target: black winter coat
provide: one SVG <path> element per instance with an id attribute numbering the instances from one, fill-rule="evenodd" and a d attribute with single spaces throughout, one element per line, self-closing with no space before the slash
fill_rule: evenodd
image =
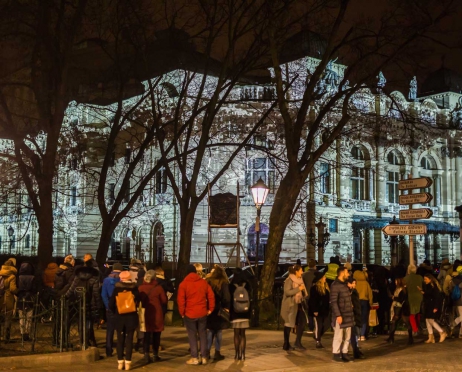
<path id="1" fill-rule="evenodd" d="M 40 279 L 35 276 L 33 266 L 29 263 L 25 262 L 20 265 L 18 280 L 17 304 L 18 310 L 28 310 L 33 308 L 37 292 L 38 292 Z"/>
<path id="2" fill-rule="evenodd" d="M 423 296 L 424 310 L 424 314 L 425 318 L 430 319 L 438 319 L 440 315 L 443 297 L 443 295 L 436 285 L 432 285 L 432 283 L 428 284 L 425 284 L 423 289 L 424 293 Z M 437 308 L 437 312 L 432 311 Z"/>
<path id="3" fill-rule="evenodd" d="M 65 295 L 67 298 L 76 299 L 81 296 L 79 290 L 76 291 L 77 288 L 85 288 L 85 295 L 86 307 L 87 311 L 97 311 L 103 306 L 101 297 L 100 292 L 99 271 L 91 267 L 85 266 L 81 266 L 76 269 L 74 278 Z"/>
<path id="4" fill-rule="evenodd" d="M 343 282 L 337 279 L 332 283 L 330 297 L 330 302 L 332 313 L 332 324 L 335 328 L 336 318 L 340 316 L 343 318 L 340 328 L 346 328 L 354 326 L 354 319 L 353 306 L 349 289 L 346 282 Z"/>
<path id="5" fill-rule="evenodd" d="M 54 288 L 58 297 L 65 294 L 71 285 L 73 281 L 75 273 L 75 269 L 70 263 L 64 263 L 59 266 L 57 271 L 55 275 L 54 284 Z"/>
<path id="6" fill-rule="evenodd" d="M 315 316 L 314 313 L 318 313 L 318 316 L 325 317 L 329 316 L 330 308 L 330 291 L 326 290 L 324 295 L 320 293 L 315 285 L 310 288 L 309 294 L 310 293 L 308 301 L 308 314 L 311 316 Z"/>
<path id="7" fill-rule="evenodd" d="M 116 316 L 116 329 L 119 331 L 123 330 L 127 331 L 136 329 L 139 321 L 137 312 L 124 314 L 119 314 L 117 310 L 117 306 L 116 299 L 117 295 L 125 290 L 130 291 L 133 293 L 135 299 L 136 309 L 140 301 L 140 296 L 136 283 L 116 282 L 114 290 L 109 300 L 109 308 Z"/>
<path id="8" fill-rule="evenodd" d="M 354 325 L 357 327 L 361 327 L 362 323 L 361 314 L 361 307 L 359 295 L 358 291 L 354 288 L 351 292 L 351 298 L 353 306 L 354 320 Z"/>
<path id="9" fill-rule="evenodd" d="M 230 310 L 231 300 L 230 293 L 229 289 L 228 284 L 224 283 L 219 291 L 212 286 L 212 289 L 214 293 L 215 299 L 215 306 L 214 310 L 207 318 L 207 329 L 216 330 L 220 330 L 228 328 L 229 325 L 228 322 L 218 315 L 219 309 L 224 308 Z"/>

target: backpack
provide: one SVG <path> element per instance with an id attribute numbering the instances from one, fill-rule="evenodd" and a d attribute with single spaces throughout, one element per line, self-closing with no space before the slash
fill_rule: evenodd
<path id="1" fill-rule="evenodd" d="M 119 314 L 124 314 L 136 312 L 136 307 L 133 293 L 131 291 L 123 290 L 123 292 L 118 293 L 116 297 L 116 300 L 117 310 Z"/>
<path id="2" fill-rule="evenodd" d="M 460 284 L 459 285 L 455 285 L 451 293 L 451 299 L 454 301 L 458 301 L 461 297 Z"/>
<path id="3" fill-rule="evenodd" d="M 244 313 L 249 311 L 250 303 L 249 295 L 247 289 L 246 291 L 245 286 L 244 284 L 239 286 L 240 285 L 235 284 L 236 290 L 234 291 L 233 306 L 234 312 L 239 313 Z"/>
<path id="4" fill-rule="evenodd" d="M 3 276 L 0 276 L 0 297 L 4 296 L 5 295 L 5 291 L 4 278 Z"/>

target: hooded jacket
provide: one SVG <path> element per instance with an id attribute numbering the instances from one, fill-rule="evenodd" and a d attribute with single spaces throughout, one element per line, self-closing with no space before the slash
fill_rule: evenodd
<path id="1" fill-rule="evenodd" d="M 18 291 L 16 280 L 17 269 L 13 266 L 6 265 L 2 265 L 0 272 L 0 276 L 3 277 L 4 287 L 4 294 L 0 298 L 0 310 L 3 312 L 7 311 L 12 311 L 14 307 L 14 303 L 15 301 L 14 296 Z"/>
<path id="2" fill-rule="evenodd" d="M 329 263 L 327 266 L 326 278 L 331 284 L 337 277 L 337 270 L 339 267 L 339 265 L 335 263 Z"/>
<path id="3" fill-rule="evenodd" d="M 58 296 L 66 293 L 73 280 L 75 274 L 75 270 L 73 266 L 69 263 L 64 263 L 58 266 L 55 276 L 54 283 L 54 287 L 57 292 L 58 290 Z"/>
<path id="4" fill-rule="evenodd" d="M 53 262 L 48 264 L 43 274 L 43 284 L 47 287 L 54 288 L 54 281 L 56 273 L 58 269 L 58 265 Z"/>
<path id="5" fill-rule="evenodd" d="M 29 309 L 33 307 L 34 303 L 33 296 L 37 293 L 38 289 L 38 284 L 37 279 L 34 274 L 34 269 L 31 263 L 25 262 L 20 265 L 18 280 L 18 307 L 22 310 Z"/>
<path id="6" fill-rule="evenodd" d="M 213 291 L 209 284 L 195 273 L 189 273 L 180 284 L 178 290 L 177 301 L 179 313 L 183 317 L 185 316 L 192 319 L 206 316 L 208 311 L 212 312 L 215 307 L 215 299 Z"/>
<path id="7" fill-rule="evenodd" d="M 371 287 L 364 272 L 360 270 L 358 270 L 354 272 L 353 277 L 356 281 L 356 289 L 359 295 L 359 299 L 362 300 L 368 301 L 370 306 L 374 305 L 373 304 L 373 295 Z"/>
<path id="8" fill-rule="evenodd" d="M 459 286 L 459 287 L 462 293 L 462 274 L 460 274 L 458 275 L 453 277 L 449 284 L 449 296 L 451 297 L 452 292 L 455 286 Z M 454 306 L 462 306 L 462 296 L 457 300 L 455 300 L 455 301 L 451 299 Z"/>
<path id="9" fill-rule="evenodd" d="M 450 264 L 450 263 L 446 263 L 441 265 L 439 274 L 438 275 L 437 279 L 441 286 L 443 287 L 445 279 L 448 276 L 446 275 L 451 275 L 453 271 L 453 265 Z"/>
<path id="10" fill-rule="evenodd" d="M 75 276 L 72 283 L 69 288 L 65 295 L 68 298 L 73 297 L 77 295 L 76 290 L 78 288 L 85 288 L 86 300 L 86 305 L 87 309 L 97 310 L 101 308 L 102 304 L 101 297 L 99 291 L 100 288 L 99 283 L 99 271 L 92 267 L 85 266 L 81 266 L 75 269 Z"/>
<path id="11" fill-rule="evenodd" d="M 120 271 L 113 271 L 103 281 L 101 297 L 105 307 L 108 310 L 110 310 L 109 305 L 109 300 L 114 290 L 116 283 L 120 281 L 119 274 L 120 276 Z"/>

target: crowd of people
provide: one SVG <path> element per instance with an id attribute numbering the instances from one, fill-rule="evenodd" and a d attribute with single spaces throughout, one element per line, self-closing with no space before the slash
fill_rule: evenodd
<path id="1" fill-rule="evenodd" d="M 310 260 L 305 270 L 298 264 L 290 267 L 288 277 L 284 283 L 280 315 L 284 322 L 283 350 L 305 350 L 302 340 L 307 326 L 312 330 L 316 349 L 323 349 L 323 335 L 331 328 L 334 333 L 332 345 L 333 361 L 342 363 L 365 357 L 359 346 L 370 338 L 387 334 L 387 343 L 394 343 L 398 322 L 403 321 L 408 334 L 408 344 L 412 344 L 417 335 L 427 332 L 426 343 L 444 342 L 462 322 L 462 264 L 458 260 L 451 264 L 445 259 L 437 272 L 427 260 L 418 267 L 401 263 L 390 270 L 381 267 L 369 272 L 366 265 L 354 271 L 350 263 L 341 264 L 338 257 L 332 257 L 325 270 L 318 271 L 315 260 Z M 50 263 L 41 274 L 37 275 L 31 262 L 23 262 L 16 269 L 16 258 L 9 258 L 2 266 L 0 272 L 0 304 L 4 340 L 10 340 L 13 311 L 18 310 L 21 337 L 24 342 L 29 341 L 36 294 L 40 292 L 40 301 L 46 305 L 59 299 L 80 300 L 84 306 L 86 339 L 81 338 L 81 342 L 96 347 L 94 328 L 99 319 L 104 318 L 106 325 L 106 356 L 111 357 L 116 349 L 119 370 L 130 370 L 133 350 L 141 351 L 147 363 L 160 360 L 161 340 L 168 300 L 172 298 L 175 290 L 171 281 L 166 279 L 161 266 L 148 271 L 140 260 L 133 259 L 126 271 L 121 263 L 114 263 L 108 272 L 102 272 L 91 255 L 87 253 L 81 261 L 67 255 L 62 264 Z M 183 320 L 189 342 L 191 357 L 186 363 L 192 365 L 207 364 L 214 348 L 213 361 L 222 361 L 222 330 L 233 328 L 235 360 L 243 361 L 246 357 L 246 331 L 250 326 L 253 287 L 240 268 L 235 268 L 230 281 L 223 267 L 216 264 L 206 276 L 200 264 L 192 264 L 187 267 L 185 279 L 178 285 L 176 298 L 179 314 Z M 293 347 L 290 342 L 291 333 L 296 333 Z M 458 334 L 462 339 L 462 326 Z M 117 333 L 117 345 L 113 343 Z"/>
<path id="2" fill-rule="evenodd" d="M 301 339 L 306 323 L 313 330 L 316 348 L 323 348 L 321 341 L 324 332 L 331 327 L 334 332 L 332 348 L 333 361 L 342 363 L 365 358 L 359 347 L 360 343 L 379 335 L 388 335 L 387 342 L 394 343 L 397 324 L 402 319 L 408 334 L 408 344 L 413 344 L 415 336 L 426 332 L 428 336 L 425 343 L 436 343 L 435 332 L 439 335 L 438 342 L 443 342 L 448 337 L 453 336 L 453 331 L 462 321 L 462 300 L 461 296 L 462 278 L 462 264 L 458 259 L 451 265 L 447 259 L 443 260 L 439 271 L 434 269 L 428 260 L 417 267 L 411 264 L 406 268 L 402 262 L 389 271 L 381 266 L 369 273 L 366 266 L 353 272 L 351 263 L 341 264 L 338 258 L 332 256 L 325 272 L 318 272 L 315 260 L 311 260 L 304 273 L 300 264 L 289 268 L 289 275 L 284 284 L 284 292 L 281 309 L 281 315 L 284 321 L 284 350 L 304 350 Z M 296 334 L 296 340 L 293 346 L 289 342 L 290 333 L 294 330 Z M 457 337 L 462 338 L 462 326 Z M 348 353 L 351 345 L 352 355 Z"/>

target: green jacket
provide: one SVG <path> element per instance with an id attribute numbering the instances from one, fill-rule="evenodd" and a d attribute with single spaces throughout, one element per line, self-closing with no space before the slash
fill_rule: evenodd
<path id="1" fill-rule="evenodd" d="M 407 275 L 404 279 L 405 284 L 407 289 L 409 306 L 410 308 L 410 314 L 416 314 L 420 313 L 421 309 L 421 304 L 423 299 L 423 295 L 417 287 L 423 288 L 423 280 L 422 276 L 412 273 Z"/>

